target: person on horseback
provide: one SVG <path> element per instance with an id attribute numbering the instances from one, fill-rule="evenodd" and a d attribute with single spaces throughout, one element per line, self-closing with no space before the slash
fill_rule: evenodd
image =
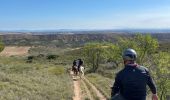
<path id="1" fill-rule="evenodd" d="M 152 94 L 152 100 L 158 100 L 157 92 L 155 83 L 154 82 L 149 73 L 148 69 L 146 67 L 136 64 L 136 62 L 137 54 L 135 50 L 131 49 L 126 49 L 123 53 L 122 57 L 123 57 L 125 68 L 120 71 L 117 74 L 115 78 L 115 81 L 112 88 L 111 95 L 112 100 L 146 100 L 146 94 L 147 88 L 146 90 L 146 85 L 148 85 L 151 90 Z"/>
<path id="2" fill-rule="evenodd" d="M 74 66 L 76 66 L 76 60 L 74 60 L 73 63 L 72 68 L 72 72 L 74 70 Z"/>
<path id="3" fill-rule="evenodd" d="M 78 60 L 78 70 L 80 73 L 80 68 L 83 64 L 83 63 L 82 59 L 78 59 L 77 62 Z"/>
<path id="4" fill-rule="evenodd" d="M 73 62 L 72 69 L 72 71 L 75 72 L 73 73 L 77 75 L 77 64 L 76 66 L 77 63 L 75 59 Z"/>

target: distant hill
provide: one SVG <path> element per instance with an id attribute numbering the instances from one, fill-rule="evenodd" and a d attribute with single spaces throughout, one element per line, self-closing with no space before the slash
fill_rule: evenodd
<path id="1" fill-rule="evenodd" d="M 92 32 L 98 33 L 109 32 L 107 33 L 114 32 L 133 33 L 139 32 L 142 33 L 152 33 L 150 34 L 159 33 L 170 33 L 170 29 L 166 28 L 168 29 L 133 29 L 126 28 L 122 29 L 56 29 L 40 30 L 0 30 L 0 33 L 4 34 L 15 33 L 15 34 L 20 33 L 34 33 L 39 34 L 43 33 L 44 34 L 53 33 L 57 34 L 55 33 L 69 33 L 69 32 L 77 34 L 77 33 Z"/>
<path id="2" fill-rule="evenodd" d="M 1 35 L 2 38 L 4 43 L 7 45 L 47 45 L 64 46 L 79 46 L 91 41 L 110 42 L 115 42 L 115 37 L 119 35 L 119 36 L 123 35 L 122 33 L 121 35 L 119 34 L 48 34 L 34 35 L 34 33 L 32 34 L 7 34 Z"/>
<path id="3" fill-rule="evenodd" d="M 159 33 L 170 33 L 170 29 L 128 29 L 124 28 L 126 29 L 61 29 L 45 30 L 0 30 L 0 34 L 31 34 L 29 33 L 34 34 L 38 34 L 36 35 L 41 34 L 67 34 L 71 33 L 76 34 L 80 34 L 95 33 L 99 34 L 100 33 L 152 33 L 150 34 Z"/>
<path id="4" fill-rule="evenodd" d="M 35 45 L 44 45 L 61 46 L 59 47 L 68 46 L 66 47 L 71 46 L 69 47 L 76 46 L 80 46 L 88 42 L 96 41 L 101 42 L 115 42 L 117 39 L 117 37 L 130 37 L 134 35 L 133 33 L 129 32 L 113 32 L 108 30 L 106 31 L 85 31 L 67 32 L 17 32 L 1 33 L 1 38 L 2 36 L 3 42 L 7 45 L 22 45 L 26 46 Z M 152 33 L 151 35 L 156 38 L 161 42 L 169 42 L 170 44 L 170 34 L 168 33 Z M 142 33 L 145 34 L 147 33 Z"/>

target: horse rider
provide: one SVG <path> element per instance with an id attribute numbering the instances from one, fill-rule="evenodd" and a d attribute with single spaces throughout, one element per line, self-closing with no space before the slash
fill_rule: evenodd
<path id="1" fill-rule="evenodd" d="M 80 68 L 83 64 L 83 63 L 82 59 L 78 59 L 77 62 L 78 60 L 78 70 L 80 73 Z"/>
<path id="2" fill-rule="evenodd" d="M 110 100 L 146 100 L 146 94 L 147 88 L 146 90 L 146 85 L 148 85 L 152 93 L 152 100 L 158 100 L 157 92 L 155 83 L 154 82 L 149 73 L 148 69 L 146 67 L 136 64 L 136 62 L 137 54 L 135 50 L 131 49 L 126 49 L 123 53 L 124 67 L 125 65 L 124 69 L 123 69 L 117 73 L 113 87 L 112 86 L 111 97 L 112 99 Z"/>
<path id="3" fill-rule="evenodd" d="M 72 67 L 72 71 L 76 70 L 75 69 L 76 64 L 76 60 L 74 60 L 73 63 Z"/>

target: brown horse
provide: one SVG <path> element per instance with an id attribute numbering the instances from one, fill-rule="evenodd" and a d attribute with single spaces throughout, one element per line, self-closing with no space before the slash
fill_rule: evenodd
<path id="1" fill-rule="evenodd" d="M 75 64 L 73 67 L 72 65 L 72 71 L 75 73 L 73 74 L 77 76 L 78 74 L 78 68 Z"/>

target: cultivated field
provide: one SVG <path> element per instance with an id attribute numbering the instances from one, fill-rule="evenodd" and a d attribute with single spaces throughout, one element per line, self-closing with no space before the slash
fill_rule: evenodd
<path id="1" fill-rule="evenodd" d="M 4 48 L 4 49 L 0 54 L 2 56 L 11 56 L 15 55 L 22 56 L 27 55 L 28 51 L 30 48 L 31 47 L 21 46 L 23 47 L 19 46 L 21 47 L 13 46 L 8 46 Z"/>

